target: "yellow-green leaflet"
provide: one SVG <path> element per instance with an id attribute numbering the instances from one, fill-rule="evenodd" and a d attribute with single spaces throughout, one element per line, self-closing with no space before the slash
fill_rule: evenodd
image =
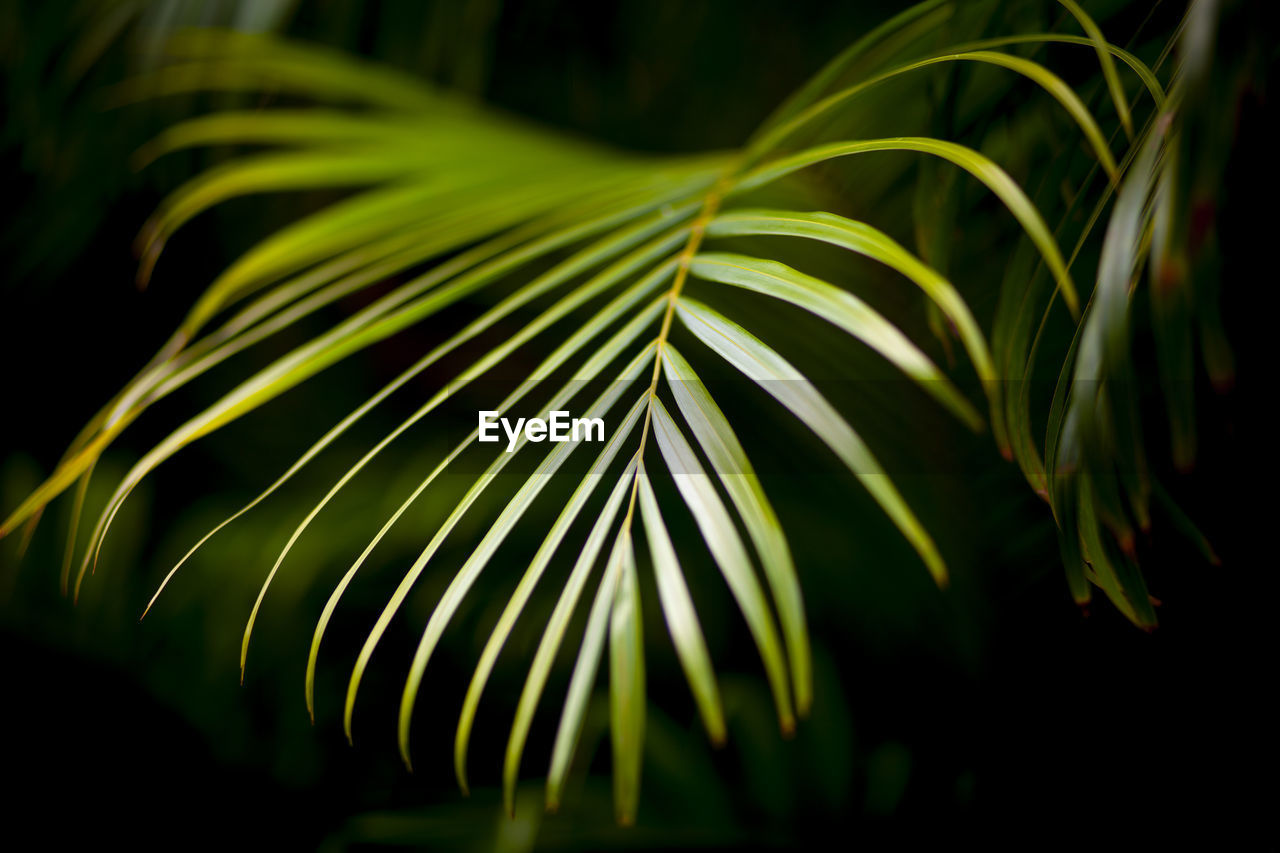
<path id="1" fill-rule="evenodd" d="M 812 665 L 801 589 L 784 532 L 746 454 L 726 418 L 702 382 L 682 355 L 668 342 L 663 349 L 663 367 L 678 408 L 704 452 L 738 512 L 761 560 L 778 612 L 788 651 L 797 711 L 802 717 L 807 715 L 812 701 Z"/>
<path id="2" fill-rule="evenodd" d="M 916 61 L 870 78 L 820 101 L 782 125 L 776 127 L 752 142 L 748 153 L 752 160 L 759 159 L 760 155 L 777 147 L 779 143 L 801 127 L 876 85 L 904 74 L 934 65 L 959 61 L 976 62 L 1002 67 L 1015 72 L 1035 82 L 1059 102 L 1081 129 L 1099 161 L 1114 179 L 1115 163 L 1101 131 L 1092 115 L 1071 87 L 1042 65 L 1024 58 L 1000 52 L 979 50 L 944 54 Z"/>
<path id="3" fill-rule="evenodd" d="M 243 157 L 205 171 L 174 191 L 161 205 L 145 232 L 144 255 L 154 243 L 164 241 L 186 222 L 201 212 L 227 200 L 243 194 L 303 189 L 326 186 L 356 186 L 380 182 L 415 169 L 426 169 L 421 157 L 411 152 L 394 152 L 401 156 L 393 156 L 388 152 L 375 149 L 370 151 L 274 152 Z M 422 192 L 433 193 L 440 191 L 432 184 L 424 183 Z M 379 217 L 380 224 L 386 222 L 385 217 Z"/>
<path id="4" fill-rule="evenodd" d="M 824 441 L 859 479 L 919 553 L 937 583 L 945 585 L 947 577 L 945 565 L 932 540 L 860 437 L 798 371 L 774 351 L 741 327 L 704 305 L 683 296 L 676 310 L 681 321 L 705 344 L 773 396 Z"/>
<path id="5" fill-rule="evenodd" d="M 467 792 L 466 757 L 470 734 L 481 695 L 498 655 L 540 578 L 574 522 L 602 479 L 639 418 L 644 400 L 635 403 L 598 456 L 551 527 L 504 609 L 487 642 L 475 669 L 466 695 L 455 738 L 455 771 L 461 788 Z M 650 315 L 649 322 L 656 317 L 656 311 Z"/>
<path id="6" fill-rule="evenodd" d="M 566 776 L 579 740 L 589 698 L 596 679 L 617 589 L 629 563 L 634 571 L 634 551 L 629 530 L 624 526 L 618 532 L 589 615 L 558 727 L 547 779 L 546 806 L 549 811 L 556 811 L 560 803 Z"/>
<path id="7" fill-rule="evenodd" d="M 569 621 L 622 502 L 633 484 L 637 460 L 633 455 L 627 467 L 619 477 L 604 506 L 597 517 L 563 588 L 535 654 L 519 700 L 506 751 L 503 776 L 503 805 L 509 814 L 513 813 L 515 788 L 520 762 L 530 726 L 556 654 L 567 630 Z M 636 407 L 648 402 L 646 393 L 637 400 Z M 552 801 L 548 787 L 548 804 Z"/>
<path id="8" fill-rule="evenodd" d="M 929 154 L 947 160 L 964 169 L 987 186 L 1006 206 L 1019 222 L 1040 251 L 1047 265 L 1053 273 L 1066 303 L 1074 315 L 1078 310 L 1078 296 L 1056 243 L 1038 211 L 1015 181 L 993 161 L 978 152 L 964 146 L 942 140 L 923 137 L 902 137 L 898 138 L 840 142 L 820 145 L 764 164 L 747 173 L 736 182 L 731 194 L 743 192 L 758 187 L 803 168 L 843 156 L 880 151 L 910 151 Z"/>
<path id="9" fill-rule="evenodd" d="M 953 14 L 954 8 L 950 0 L 925 0 L 912 6 L 868 32 L 828 63 L 780 106 L 757 130 L 754 138 L 788 120 L 820 98 L 824 91 L 850 70 L 876 53 L 884 54 L 903 42 L 909 42 L 943 23 Z"/>
<path id="10" fill-rule="evenodd" d="M 721 744 L 726 736 L 723 710 L 714 672 L 694 607 L 689 595 L 675 549 L 671 541 L 646 472 L 642 468 L 639 473 L 638 502 L 652 560 L 657 587 L 668 629 L 704 724 L 713 743 Z"/>
<path id="11" fill-rule="evenodd" d="M 826 242 L 868 257 L 894 269 L 916 284 L 955 326 L 980 378 L 990 395 L 996 394 L 994 383 L 996 375 L 984 336 L 964 299 L 947 279 L 882 232 L 867 224 L 829 213 L 762 209 L 736 209 L 718 215 L 706 228 L 708 238 L 755 235 L 785 235 Z"/>
<path id="12" fill-rule="evenodd" d="M 666 465 L 697 524 L 704 540 L 743 614 L 761 656 L 772 692 L 782 732 L 790 734 L 796 726 L 789 688 L 785 657 L 771 612 L 749 556 L 726 509 L 696 456 L 663 404 L 655 397 L 652 402 L 653 433 Z"/>
<path id="13" fill-rule="evenodd" d="M 639 797 L 645 718 L 645 686 L 644 655 L 640 598 L 634 552 L 630 546 L 622 550 L 621 572 L 611 608 L 609 639 L 610 663 L 610 729 L 613 754 L 613 771 L 615 810 L 618 822 L 625 826 L 634 824 Z"/>
<path id="14" fill-rule="evenodd" d="M 1078 21 L 1095 47 L 1106 83 L 1121 123 L 1130 139 L 1133 135 L 1133 126 L 1126 97 L 1104 34 L 1095 22 L 1075 0 L 1058 0 Z"/>
<path id="15" fill-rule="evenodd" d="M 797 305 L 836 325 L 874 350 L 901 370 L 972 429 L 981 428 L 982 417 L 923 352 L 892 324 L 859 298 L 828 283 L 799 272 L 781 263 L 736 254 L 718 253 L 701 253 L 693 259 L 690 270 L 698 278 L 741 287 Z"/>
<path id="16" fill-rule="evenodd" d="M 1077 36 L 1052 33 L 1033 33 L 994 37 L 966 43 L 955 48 L 953 52 L 962 52 L 983 50 L 1011 45 L 1028 44 L 1068 44 L 1092 47 L 1096 50 L 1100 49 L 1127 65 L 1140 80 L 1157 107 L 1162 107 L 1165 99 L 1165 91 L 1151 68 L 1134 54 L 1116 45 L 1105 41 L 1100 44 L 1089 38 Z"/>
<path id="17" fill-rule="evenodd" d="M 1097 516 L 1093 486 L 1087 473 L 1078 476 L 1079 533 L 1081 546 L 1091 574 L 1091 579 L 1100 586 L 1115 606 L 1136 625 L 1149 629 L 1156 626 L 1157 618 L 1141 575 L 1123 558 L 1113 560 L 1104 539 L 1104 532 Z"/>
<path id="18" fill-rule="evenodd" d="M 198 91 L 275 88 L 289 92 L 333 100 L 345 99 L 410 112 L 454 107 L 458 104 L 412 76 L 329 49 L 265 35 L 220 31 L 189 30 L 172 36 L 165 48 L 175 58 L 193 60 L 122 84 L 126 94 L 135 97 Z"/>
<path id="19" fill-rule="evenodd" d="M 96 461 L 88 467 L 80 477 L 74 495 L 68 527 L 68 531 L 59 578 L 60 591 L 64 596 L 67 594 L 71 567 L 77 542 L 81 516 L 90 481 L 96 464 Z"/>

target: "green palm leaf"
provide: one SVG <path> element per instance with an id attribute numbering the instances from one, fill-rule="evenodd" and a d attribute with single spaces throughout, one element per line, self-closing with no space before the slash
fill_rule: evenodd
<path id="1" fill-rule="evenodd" d="M 696 613 L 681 571 L 677 555 L 666 528 L 658 502 L 646 473 L 642 468 L 639 472 L 639 504 L 652 559 L 661 603 L 674 644 L 710 738 L 715 743 L 722 743 L 725 738 L 724 715 L 714 674 Z"/>
<path id="2" fill-rule="evenodd" d="M 947 578 L 945 565 L 931 538 L 897 491 L 887 474 L 859 436 L 802 374 L 766 345 L 737 324 L 692 299 L 681 300 L 679 315 L 685 326 L 710 348 L 773 396 L 826 443 L 868 490 L 916 549 L 938 583 L 945 584 Z"/>
<path id="3" fill-rule="evenodd" d="M 625 364 L 585 412 L 603 418 L 641 383 L 640 392 L 549 527 L 493 627 L 471 678 L 455 735 L 454 770 L 466 790 L 468 749 L 479 703 L 499 655 L 559 550 L 577 552 L 533 658 L 511 725 L 503 770 L 504 803 L 509 812 L 530 727 L 575 612 L 607 541 L 612 541 L 581 638 L 551 755 L 545 802 L 559 806 L 608 638 L 615 809 L 620 823 L 634 822 L 639 796 L 646 700 L 640 573 L 652 570 L 662 611 L 696 708 L 713 743 L 725 739 L 726 712 L 680 556 L 689 544 L 673 540 L 653 481 L 669 476 L 738 608 L 759 653 L 782 732 L 790 732 L 813 703 L 812 658 L 800 585 L 787 538 L 734 426 L 670 337 L 678 329 L 776 400 L 835 454 L 912 546 L 937 584 L 947 584 L 947 564 L 930 534 L 860 433 L 771 342 L 766 324 L 749 329 L 685 293 L 691 279 L 724 294 L 751 291 L 816 314 L 906 375 L 966 428 L 981 429 L 984 418 L 922 343 L 832 276 L 814 277 L 771 255 L 771 249 L 824 243 L 869 258 L 919 287 L 942 334 L 953 328 L 987 399 L 996 438 L 1048 500 L 1060 529 L 1071 594 L 1083 604 L 1097 585 L 1133 623 L 1150 628 L 1156 617 L 1131 551 L 1133 521 L 1143 527 L 1148 496 L 1136 408 L 1122 390 L 1130 369 L 1129 298 L 1153 243 L 1160 270 L 1172 275 L 1183 244 L 1175 158 L 1166 153 L 1182 91 L 1176 82 L 1167 96 L 1154 68 L 1105 39 L 1096 22 L 1071 0 L 1062 3 L 1086 34 L 960 32 L 970 40 L 939 49 L 940 28 L 964 20 L 953 2 L 926 0 L 859 40 L 786 101 L 737 152 L 673 157 L 638 156 L 561 135 L 440 92 L 406 75 L 318 48 L 235 33 L 194 32 L 173 40 L 174 64 L 121 85 L 117 102 L 191 92 L 275 91 L 316 106 L 225 112 L 177 124 L 139 152 L 140 162 L 202 146 L 268 146 L 268 150 L 234 156 L 175 189 L 142 231 L 140 279 L 149 280 L 169 237 L 193 218 L 231 198 L 269 192 L 340 188 L 346 195 L 265 237 L 214 279 L 155 357 L 81 430 L 52 474 L 0 524 L 0 536 L 34 524 L 49 503 L 73 485 L 72 530 L 62 571 L 67 586 L 89 479 L 103 453 L 155 404 L 229 359 L 394 276 L 406 279 L 328 329 L 269 361 L 150 447 L 117 484 L 84 543 L 74 589 L 78 591 L 123 503 L 145 478 L 191 443 L 264 406 L 343 359 L 442 314 L 486 306 L 327 431 L 252 500 L 203 536 L 166 575 L 147 609 L 203 544 L 274 494 L 363 418 L 433 365 L 457 365 L 442 388 L 363 454 L 301 518 L 265 576 L 242 636 L 241 676 L 259 609 L 291 550 L 335 497 L 393 442 L 467 386 L 518 360 L 525 348 L 550 350 L 495 409 L 506 414 L 529 396 L 544 417 Z M 1052 109 L 1072 120 L 1075 148 L 1109 179 L 1068 260 L 1033 199 L 987 150 L 928 135 L 846 138 L 884 84 L 923 85 L 930 73 L 964 66 L 1030 81 Z M 806 213 L 793 209 L 815 171 L 837 169 L 847 156 L 878 153 L 921 154 L 969 174 L 1012 215 L 1025 241 L 1008 270 L 991 334 L 961 287 L 899 244 L 854 197 Z M 407 765 L 414 708 L 430 661 L 464 600 L 505 541 L 542 505 L 577 443 L 538 448 L 521 436 L 509 453 L 500 449 L 430 535 L 373 622 L 349 677 L 342 719 L 349 739 L 358 690 L 374 653 L 445 542 L 486 496 L 502 506 L 431 609 L 402 691 L 397 739 Z M 1081 301 L 1070 270 L 1112 195 L 1117 188 L 1097 275 L 1051 402 L 1043 454 L 1033 438 L 1030 392 L 1005 393 L 1001 382 L 1031 377 L 1047 318 L 1059 292 L 1075 321 Z M 306 706 L 313 715 L 319 651 L 343 595 L 398 520 L 479 437 L 471 430 L 418 484 L 355 558 L 329 595 L 312 636 L 305 679 Z M 1036 60 L 1000 49 L 1047 44 L 1092 47 L 1120 126 L 1109 139 L 1088 105 L 1092 97 Z M 1118 72 L 1124 67 L 1138 78 L 1157 110 L 1117 162 L 1110 146 L 1134 135 L 1134 114 Z M 1162 359 L 1173 364 L 1190 320 L 1163 294 L 1156 299 Z M 512 494 L 499 495 L 499 476 L 518 453 L 536 456 L 532 472 Z M 588 508 L 598 486 L 626 459 L 601 508 Z M 1186 454 L 1189 402 L 1180 399 L 1175 436 Z M 1056 287 L 1045 306 L 1036 282 L 1041 266 Z M 651 566 L 635 559 L 638 515 Z M 569 536 L 584 515 L 591 529 L 581 544 Z"/>

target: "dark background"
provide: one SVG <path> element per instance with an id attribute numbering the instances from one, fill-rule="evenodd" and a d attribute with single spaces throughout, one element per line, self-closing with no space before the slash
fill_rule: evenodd
<path id="1" fill-rule="evenodd" d="M 1215 545 L 1223 565 L 1210 566 L 1160 519 L 1140 555 L 1162 622 L 1152 635 L 1134 629 L 1099 596 L 1086 619 L 1069 600 L 1049 512 L 984 436 L 970 439 L 929 412 L 913 427 L 931 437 L 933 454 L 905 486 L 953 567 L 953 588 L 941 594 L 847 476 L 823 475 L 817 450 L 799 475 L 761 464 L 800 568 L 816 655 L 816 707 L 793 741 L 779 737 L 752 647 L 725 596 L 691 579 L 721 678 L 732 736 L 720 752 L 706 745 L 669 645 L 647 612 L 651 706 L 639 827 L 612 827 L 606 739 L 560 815 L 543 820 L 541 843 L 555 848 L 832 845 L 866 835 L 888 841 L 955 833 L 1029 846 L 1081 835 L 1099 844 L 1207 837 L 1244 840 L 1273 806 L 1268 597 L 1275 553 L 1252 547 L 1268 534 L 1269 440 L 1245 413 L 1245 394 L 1268 363 L 1265 337 L 1243 332 L 1258 291 L 1275 285 L 1267 262 L 1270 153 L 1261 80 L 1242 97 L 1220 214 L 1224 310 L 1239 369 L 1233 389 L 1199 389 L 1201 455 L 1194 472 L 1176 475 L 1160 457 L 1163 432 L 1158 405 L 1146 419 L 1158 475 Z M 499 562 L 432 670 L 415 729 L 416 774 L 406 774 L 394 753 L 394 703 L 416 628 L 393 631 L 370 672 L 356 717 L 356 749 L 342 742 L 339 711 L 348 664 L 393 575 L 425 534 L 420 523 L 393 536 L 381 586 L 355 591 L 322 654 L 317 726 L 308 725 L 301 692 L 306 641 L 329 586 L 443 441 L 426 435 L 362 483 L 325 529 L 300 546 L 260 619 L 244 688 L 235 683 L 239 634 L 261 577 L 291 527 L 343 466 L 338 458 L 218 540 L 189 567 L 145 623 L 136 618 L 162 574 L 199 534 L 250 497 L 320 432 L 411 361 L 430 332 L 410 332 L 331 371 L 185 453 L 132 498 L 76 608 L 56 591 L 66 508 L 56 504 L 23 563 L 0 542 L 0 711 L 3 832 L 51 846 L 67 840 L 175 846 L 488 846 L 502 827 L 496 786 L 507 725 L 536 634 L 517 632 L 488 689 L 473 739 L 471 800 L 456 794 L 449 759 L 453 725 L 472 662 L 505 596 Z M 94 92 L 137 64 L 137 45 L 125 35 L 78 84 L 66 84 L 56 69 L 83 23 L 62 4 L 4 2 L 3 262 L 0 353 L 6 376 L 0 447 L 5 512 L 50 469 L 77 429 L 157 348 L 201 288 L 258 234 L 324 197 L 240 200 L 200 217 L 176 237 L 146 291 L 135 288 L 131 240 L 164 193 L 197 169 L 202 155 L 182 155 L 139 174 L 127 157 L 158 128 L 194 111 L 182 102 L 106 111 Z M 283 30 L 394 63 L 543 122 L 617 145 L 655 152 L 736 146 L 777 102 L 858 35 L 901 7 L 894 3 L 514 3 L 503 5 L 310 2 L 290 11 Z M 114 472 L 235 376 L 232 371 L 203 391 L 184 391 L 137 425 L 103 465 Z M 553 681 L 524 761 L 521 814 L 535 813 L 562 680 Z M 407 404 L 363 427 L 344 452 L 366 446 L 408 411 Z M 406 621 L 419 626 L 445 580 L 426 578 Z M 761 415 L 756 457 L 794 428 Z M 1098 11 L 1110 34 L 1138 23 L 1115 2 Z M 671 521 L 678 542 L 697 534 Z"/>

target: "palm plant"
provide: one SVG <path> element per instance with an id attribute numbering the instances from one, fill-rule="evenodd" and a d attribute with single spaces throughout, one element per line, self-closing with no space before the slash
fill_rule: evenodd
<path id="1" fill-rule="evenodd" d="M 637 544 L 647 550 L 665 622 L 709 738 L 725 738 L 724 708 L 681 561 L 698 543 L 675 541 L 665 520 L 681 508 L 660 499 L 673 483 L 745 620 L 762 662 L 781 730 L 789 733 L 812 704 L 812 667 L 802 594 L 787 539 L 738 433 L 694 364 L 713 357 L 750 380 L 815 435 L 872 496 L 940 587 L 948 582 L 944 557 L 868 441 L 768 337 L 768 323 L 749 324 L 734 309 L 744 291 L 810 312 L 874 353 L 969 430 L 990 424 L 997 448 L 1016 463 L 1055 517 L 1071 596 L 1085 606 L 1096 586 L 1137 627 L 1154 628 L 1156 616 L 1136 559 L 1135 530 L 1150 526 L 1152 499 L 1213 558 L 1211 549 L 1152 479 L 1142 446 L 1130 339 L 1136 295 L 1148 292 L 1178 465 L 1194 458 L 1193 404 L 1187 392 L 1195 317 L 1212 378 L 1228 381 L 1231 361 L 1215 319 L 1211 244 L 1195 233 L 1194 211 L 1206 182 L 1188 146 L 1205 144 L 1205 79 L 1217 4 L 1196 1 L 1150 65 L 1111 41 L 1077 2 L 1063 0 L 1046 28 L 1040 5 L 925 0 L 862 37 L 777 109 L 738 151 L 663 157 L 633 155 L 543 129 L 383 67 L 284 39 L 217 31 L 187 31 L 169 42 L 170 64 L 118 87 L 117 103 L 188 92 L 271 93 L 284 106 L 216 112 L 174 126 L 138 153 L 142 163 L 194 146 L 255 146 L 178 187 L 140 234 L 140 280 L 148 280 L 170 236 L 199 213 L 238 195 L 338 188 L 350 194 L 266 237 L 213 280 L 163 347 L 81 431 L 52 475 L 5 519 L 0 534 L 31 533 L 48 503 L 71 490 L 72 523 L 62 568 L 62 586 L 77 595 L 121 506 L 142 480 L 186 446 L 258 408 L 343 359 L 461 305 L 471 318 L 313 443 L 253 500 L 207 533 L 172 568 L 146 609 L 202 544 L 274 494 L 366 415 L 429 370 L 463 364 L 427 401 L 365 453 L 304 515 L 266 575 L 242 636 L 241 679 L 258 610 L 292 548 L 337 494 L 384 450 L 461 390 L 532 350 L 541 358 L 494 409 L 505 415 L 532 405 L 540 417 L 574 404 L 612 427 L 526 567 L 482 650 L 467 692 L 455 738 L 455 772 L 466 789 L 468 745 L 478 705 L 497 658 L 547 569 L 581 520 L 587 527 L 535 653 L 509 736 L 502 780 L 509 810 L 534 712 L 596 568 L 600 565 L 547 773 L 547 807 L 558 806 L 607 643 L 615 805 L 620 823 L 635 820 L 646 709 Z M 349 678 L 343 720 L 349 740 L 360 682 L 388 628 L 445 543 L 516 458 L 539 456 L 436 602 L 413 658 L 399 706 L 399 751 L 409 765 L 411 722 L 428 662 L 476 579 L 579 448 L 574 442 L 533 449 L 522 436 L 510 454 L 499 449 L 436 528 L 373 624 Z M 259 368 L 149 449 L 116 487 L 85 538 L 77 532 L 94 468 L 106 448 L 155 404 L 240 353 L 359 293 L 398 281 L 323 333 Z M 964 207 L 996 202 L 1017 230 L 988 322 L 947 275 Z M 795 247 L 821 243 L 881 264 L 917 293 L 937 342 L 914 335 L 841 282 L 793 267 Z M 304 686 L 314 715 L 316 669 L 327 626 L 349 587 L 394 524 L 475 445 L 474 430 L 430 470 L 357 556 L 331 593 L 313 633 Z M 840 195 L 847 163 L 875 160 L 863 196 L 913 181 L 914 252 Z M 1030 195 L 998 161 L 996 128 L 1018 127 L 1009 159 L 1026 158 L 1070 132 L 1059 156 L 1027 170 L 1041 187 Z M 1051 45 L 1094 54 L 1098 73 L 1072 86 L 1039 57 Z M 1066 351 L 1049 356 L 1059 300 L 1073 330 Z M 949 351 L 954 337 L 969 366 L 945 371 L 925 350 Z M 1077 259 L 1098 252 L 1095 285 L 1083 291 Z M 1047 369 L 1057 380 L 1050 400 L 1038 400 L 1033 376 Z M 1016 119 L 1049 107 L 1058 117 L 1034 129 Z M 699 348 L 686 359 L 673 336 Z M 1008 126 L 992 118 L 1012 108 Z"/>

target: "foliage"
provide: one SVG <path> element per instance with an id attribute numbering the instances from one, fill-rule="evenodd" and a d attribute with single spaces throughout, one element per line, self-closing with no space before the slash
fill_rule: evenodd
<path id="1" fill-rule="evenodd" d="M 743 616 L 764 667 L 780 729 L 789 733 L 812 706 L 812 665 L 802 595 L 787 538 L 733 424 L 693 364 L 712 355 L 777 401 L 859 480 L 939 585 L 948 583 L 944 556 L 874 449 L 768 332 L 734 313 L 736 294 L 753 294 L 809 312 L 860 343 L 970 430 L 990 423 L 996 443 L 1053 511 L 1072 597 L 1086 605 L 1095 586 L 1136 626 L 1153 628 L 1157 617 L 1136 560 L 1134 528 L 1149 527 L 1153 494 L 1139 420 L 1130 329 L 1145 272 L 1176 461 L 1188 466 L 1195 450 L 1188 372 L 1195 305 L 1214 305 L 1211 252 L 1193 213 L 1207 178 L 1187 168 L 1207 110 L 1204 80 L 1216 4 L 1198 1 L 1153 64 L 1110 42 L 1080 5 L 1064 0 L 1050 27 L 1026 25 L 1035 5 L 924 1 L 864 36 L 793 94 L 738 151 L 663 157 L 622 152 L 534 126 L 408 76 L 334 52 L 270 37 L 212 30 L 184 32 L 168 42 L 170 64 L 119 86 L 116 103 L 198 92 L 269 92 L 278 105 L 216 112 L 175 125 L 138 154 L 143 163 L 195 146 L 253 147 L 191 179 L 167 198 L 139 236 L 140 280 L 148 280 L 170 236 L 195 216 L 234 197 L 266 192 L 343 189 L 349 194 L 266 237 L 213 280 L 157 355 L 84 427 L 55 471 L 4 521 L 0 534 L 32 529 L 49 502 L 68 490 L 74 507 L 62 582 L 78 594 L 118 511 L 140 482 L 179 451 L 367 347 L 467 306 L 472 318 L 320 437 L 265 490 L 195 543 L 157 590 L 210 538 L 273 495 L 373 409 L 428 372 L 458 366 L 436 393 L 350 467 L 299 523 L 265 578 L 242 637 L 241 678 L 259 608 L 290 551 L 329 503 L 385 449 L 469 384 L 484 381 L 515 355 L 536 347 L 542 358 L 494 410 L 546 413 L 574 404 L 617 425 L 560 509 L 493 629 L 473 673 L 455 738 L 455 772 L 465 790 L 471 726 L 493 666 L 544 573 L 573 531 L 578 552 L 534 656 L 508 740 L 503 776 L 506 805 L 512 810 L 525 741 L 552 667 L 597 564 L 603 567 L 583 630 L 551 758 L 545 802 L 558 806 L 607 644 L 616 818 L 635 820 L 645 722 L 645 669 L 637 545 L 647 548 L 666 625 L 710 739 L 726 732 L 719 688 L 680 562 L 692 547 L 669 534 L 662 490 L 674 485 Z M 425 625 L 404 687 L 399 716 L 399 750 L 409 764 L 411 722 L 428 662 L 476 579 L 578 449 L 572 443 L 529 449 L 522 438 L 513 455 L 498 451 L 439 525 L 374 622 L 348 681 L 343 721 L 349 739 L 359 686 L 388 628 L 452 535 L 522 452 L 540 457 L 449 582 Z M 77 527 L 91 476 L 105 449 L 154 405 L 238 354 L 363 291 L 377 294 L 322 334 L 271 360 L 152 446 L 115 487 L 76 559 Z M 932 345 L 835 276 L 804 271 L 783 245 L 826 245 L 886 266 L 915 288 L 946 354 L 954 337 L 970 366 L 945 371 L 927 351 Z M 995 204 L 1016 234 L 989 327 L 948 274 L 950 245 L 965 233 L 962 212 Z M 332 615 L 374 550 L 414 503 L 474 447 L 474 430 L 423 477 L 337 583 L 313 632 L 305 692 L 312 711 L 317 660 Z M 849 173 L 886 193 L 912 183 L 914 253 L 840 195 Z M 1070 84 L 1037 56 L 1051 45 L 1096 53 L 1097 74 Z M 1214 381 L 1229 381 L 1230 359 L 1212 310 L 1200 310 L 1201 338 Z M 1009 158 L 1026 158 L 1041 188 L 1028 194 L 993 150 L 1010 126 Z M 1059 295 L 1075 336 L 1064 354 L 1047 355 Z M 1080 256 L 1100 256 L 1094 286 L 1078 290 Z M 1033 377 L 1046 369 L 1057 379 L 1045 413 Z M 1034 128 L 1016 122 L 1048 108 L 1057 117 Z M 671 337 L 678 333 L 700 349 L 687 360 Z M 1166 511 L 1213 555 L 1174 506 Z M 847 163 L 868 160 L 869 171 L 842 173 Z M 1182 64 L 1164 68 L 1177 42 Z"/>

